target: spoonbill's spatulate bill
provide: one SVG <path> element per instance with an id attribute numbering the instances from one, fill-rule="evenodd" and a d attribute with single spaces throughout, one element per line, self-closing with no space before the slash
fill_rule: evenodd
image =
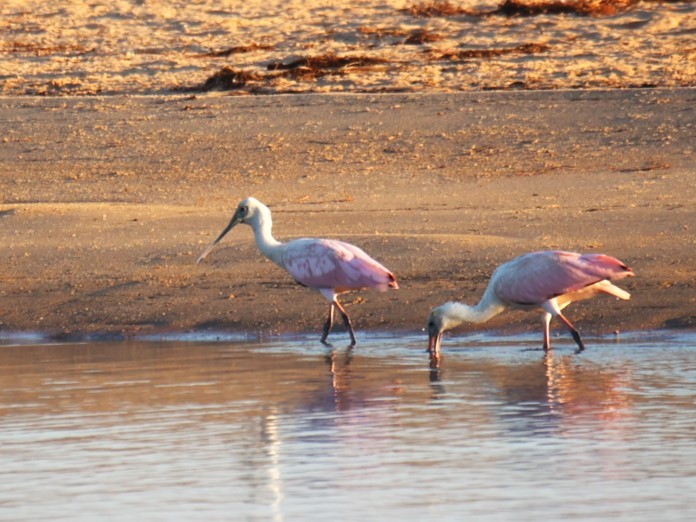
<path id="1" fill-rule="evenodd" d="M 631 298 L 629 293 L 610 282 L 634 275 L 633 271 L 618 259 L 602 254 L 584 254 L 561 251 L 541 251 L 523 255 L 501 265 L 495 270 L 479 303 L 472 306 L 457 302 L 450 302 L 432 309 L 427 324 L 429 339 L 428 351 L 432 354 L 439 352 L 443 332 L 453 328 L 464 322 L 482 323 L 508 309 L 538 310 L 543 313 L 544 334 L 543 343 L 544 351 L 550 348 L 549 326 L 552 317 L 558 317 L 572 335 L 580 350 L 585 349 L 579 332 L 560 311 L 573 302 L 590 298 L 600 293 L 606 293 L 625 300 Z"/>
<path id="2" fill-rule="evenodd" d="M 328 318 L 324 326 L 321 341 L 325 343 L 333 324 L 334 310 L 338 310 L 349 332 L 352 346 L 356 343 L 355 335 L 351 321 L 345 309 L 337 300 L 337 296 L 348 291 L 368 288 L 385 291 L 389 288 L 398 289 L 397 281 L 391 272 L 356 246 L 338 240 L 305 238 L 293 240 L 286 243 L 279 242 L 272 235 L 272 223 L 271 212 L 264 204 L 251 196 L 240 202 L 230 222 L 215 240 L 203 252 L 198 258 L 197 263 L 203 260 L 220 240 L 238 223 L 248 224 L 252 227 L 259 250 L 268 258 L 289 273 L 299 284 L 318 291 L 330 302 Z"/>

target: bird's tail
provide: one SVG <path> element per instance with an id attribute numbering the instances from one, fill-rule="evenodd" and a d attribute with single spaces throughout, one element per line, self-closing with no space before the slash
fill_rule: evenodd
<path id="1" fill-rule="evenodd" d="M 399 289 L 399 285 L 390 273 L 390 279 L 385 282 L 381 282 L 372 286 L 373 289 L 381 292 L 385 292 L 389 289 Z"/>
<path id="2" fill-rule="evenodd" d="M 389 288 L 398 289 L 399 287 L 398 283 L 397 283 L 396 279 L 392 273 L 389 273 L 389 279 L 388 286 Z"/>
<path id="3" fill-rule="evenodd" d="M 601 282 L 599 289 L 603 292 L 624 300 L 628 300 L 632 297 L 630 293 L 620 288 L 605 280 Z"/>

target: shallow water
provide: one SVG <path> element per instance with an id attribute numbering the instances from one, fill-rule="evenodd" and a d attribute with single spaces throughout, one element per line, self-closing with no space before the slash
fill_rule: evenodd
<path id="1" fill-rule="evenodd" d="M 448 520 L 696 520 L 696 335 L 641 332 L 615 339 L 589 338 L 586 352 L 576 355 L 571 344 L 556 340 L 556 350 L 546 356 L 538 349 L 536 336 L 461 336 L 445 339 L 439 368 L 430 368 L 423 336 L 390 337 L 360 333 L 358 348 L 326 348 L 311 338 L 276 339 L 269 342 L 236 340 L 233 336 L 209 343 L 195 337 L 112 343 L 48 344 L 32 339 L 1 339 L 0 368 L 3 389 L 0 401 L 0 520 L 421 520 L 438 518 Z"/>

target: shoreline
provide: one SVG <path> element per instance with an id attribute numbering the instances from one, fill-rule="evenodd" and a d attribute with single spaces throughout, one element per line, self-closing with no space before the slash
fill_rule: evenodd
<path id="1" fill-rule="evenodd" d="M 75 100 L 140 99 L 211 99 L 228 98 L 232 99 L 297 98 L 308 97 L 327 98 L 391 96 L 398 97 L 429 97 L 472 96 L 498 93 L 502 95 L 545 93 L 558 93 L 562 94 L 575 93 L 617 93 L 641 91 L 645 92 L 662 91 L 693 91 L 696 87 L 691 85 L 675 86 L 637 86 L 629 85 L 618 87 L 597 86 L 586 87 L 512 88 L 508 87 L 455 91 L 429 91 L 425 90 L 415 91 L 341 91 L 319 92 L 315 91 L 299 92 L 258 92 L 254 93 L 238 92 L 232 90 L 202 91 L 143 92 L 123 93 L 67 94 L 48 94 L 44 95 L 1 93 L 0 99 L 14 100 L 19 99 L 32 100 Z"/>
<path id="2" fill-rule="evenodd" d="M 200 343 L 245 344 L 286 342 L 321 345 L 328 350 L 338 348 L 352 348 L 359 349 L 366 337 L 369 343 L 381 339 L 405 339 L 422 338 L 423 352 L 427 353 L 427 333 L 422 329 L 400 329 L 396 330 L 368 329 L 356 332 L 357 344 L 351 347 L 347 331 L 338 327 L 330 336 L 327 343 L 320 343 L 320 332 L 311 330 L 294 332 L 276 332 L 268 331 L 246 332 L 229 330 L 211 331 L 160 331 L 148 333 L 101 332 L 60 332 L 0 331 L 0 346 L 26 346 L 46 344 L 115 343 Z M 476 344 L 486 340 L 497 339 L 501 341 L 524 342 L 530 344 L 529 348 L 541 351 L 541 331 L 518 324 L 510 328 L 503 326 L 495 328 L 457 328 L 447 332 L 443 338 L 443 353 L 447 352 L 448 348 L 465 349 L 468 344 Z M 696 327 L 657 328 L 614 331 L 580 331 L 587 348 L 583 352 L 591 351 L 595 344 L 613 342 L 619 344 L 623 342 L 632 342 L 647 337 L 665 339 L 696 336 Z M 559 329 L 552 332 L 552 351 L 576 351 L 577 346 L 567 331 Z"/>

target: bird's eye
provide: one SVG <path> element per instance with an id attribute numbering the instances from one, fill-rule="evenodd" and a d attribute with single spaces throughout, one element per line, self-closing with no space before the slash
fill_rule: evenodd
<path id="1" fill-rule="evenodd" d="M 246 206 L 242 206 L 238 208 L 241 214 L 246 214 L 247 212 L 247 208 Z"/>

